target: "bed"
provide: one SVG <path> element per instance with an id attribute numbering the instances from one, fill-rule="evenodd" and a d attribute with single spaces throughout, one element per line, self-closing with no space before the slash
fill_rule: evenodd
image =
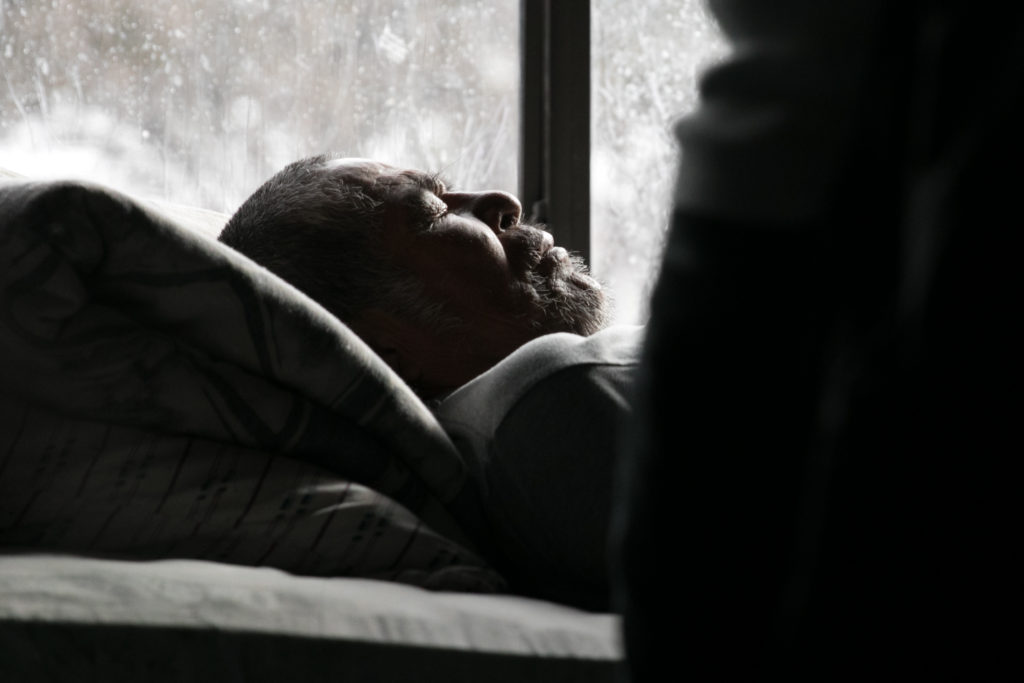
<path id="1" fill-rule="evenodd" d="M 431 413 L 396 375 L 338 320 L 281 280 L 215 240 L 225 215 L 133 198 L 105 187 L 77 181 L 33 181 L 0 175 L 0 680 L 176 680 L 541 681 L 613 681 L 621 658 L 617 617 L 515 596 L 479 550 L 478 503 L 458 453 Z"/>

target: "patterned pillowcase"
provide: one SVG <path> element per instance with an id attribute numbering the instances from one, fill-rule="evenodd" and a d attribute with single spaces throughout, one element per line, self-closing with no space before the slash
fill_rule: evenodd
<path id="1" fill-rule="evenodd" d="M 359 517 L 349 542 L 373 528 L 416 529 L 421 521 L 437 539 L 469 545 L 462 527 L 449 512 L 463 496 L 466 473 L 462 460 L 437 421 L 409 388 L 351 331 L 307 297 L 233 250 L 182 224 L 183 219 L 105 189 L 75 182 L 0 182 L 0 390 L 13 406 L 31 406 L 31 412 L 138 433 L 139 448 L 154 442 L 221 444 L 239 462 L 272 462 L 275 475 L 270 481 L 230 470 L 260 490 L 276 481 L 278 502 L 310 500 L 302 519 L 321 519 L 332 506 L 318 481 L 349 488 L 344 524 Z M 65 461 L 94 458 L 100 467 L 112 457 L 103 448 L 82 456 L 73 446 L 39 444 L 10 451 L 0 472 L 5 488 L 32 489 L 27 483 L 9 478 L 12 471 L 27 472 L 20 460 L 39 461 L 61 452 Z M 287 547 L 288 537 L 235 520 L 230 526 L 238 533 L 218 536 L 230 556 L 263 557 L 263 553 L 235 549 L 271 536 Z M 111 551 L 154 549 L 147 532 L 135 531 L 103 549 Z M 177 546 L 195 548 L 196 540 L 184 541 L 176 513 L 162 515 Z M 14 528 L 26 522 L 33 507 L 8 508 L 3 500 L 4 514 L 15 515 Z M 0 424 L 0 438 L 21 443 L 8 414 Z M 203 466 L 220 473 L 227 461 L 218 460 Z M 308 535 L 312 523 L 289 518 Z M 106 507 L 112 522 L 127 513 Z M 134 506 L 130 514 L 145 516 L 147 508 Z M 175 496 L 192 494 L 175 484 Z M 239 515 L 238 500 L 226 515 Z M 366 518 L 368 508 L 386 512 Z M 93 501 L 110 503 L 94 491 Z"/>
<path id="2" fill-rule="evenodd" d="M 269 566 L 304 575 L 351 576 L 398 581 L 431 588 L 470 591 L 498 591 L 504 582 L 474 554 L 424 525 L 416 515 L 382 494 L 302 461 L 208 440 L 152 433 L 129 427 L 62 417 L 49 411 L 27 408 L 0 396 L 0 547 L 68 552 L 130 558 L 194 558 L 257 566 Z"/>

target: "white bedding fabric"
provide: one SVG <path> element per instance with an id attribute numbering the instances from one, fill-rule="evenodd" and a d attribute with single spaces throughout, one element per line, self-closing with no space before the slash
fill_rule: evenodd
<path id="1" fill-rule="evenodd" d="M 435 592 L 396 583 L 363 579 L 297 577 L 272 568 L 250 568 L 196 560 L 126 561 L 34 554 L 0 557 L 0 620 L 70 622 L 111 625 L 174 626 L 273 633 L 277 634 L 545 656 L 615 659 L 621 654 L 617 639 L 617 617 L 605 614 L 592 614 L 555 604 L 517 597 Z"/>
<path id="2" fill-rule="evenodd" d="M 130 561 L 38 554 L 0 556 L 0 681 L 63 680 L 73 672 L 76 680 L 205 680 L 230 681 L 281 680 L 282 670 L 295 680 L 418 681 L 612 681 L 621 656 L 618 616 L 594 614 L 546 602 L 510 596 L 434 592 L 402 584 L 364 579 L 298 577 L 276 569 L 234 566 L 199 560 Z"/>

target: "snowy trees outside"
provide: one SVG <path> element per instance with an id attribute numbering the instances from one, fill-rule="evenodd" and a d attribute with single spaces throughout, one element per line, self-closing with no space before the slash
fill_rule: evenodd
<path id="1" fill-rule="evenodd" d="M 274 171 L 296 158 L 325 151 L 378 158 L 443 173 L 461 185 L 484 183 L 514 189 L 517 176 L 518 76 L 518 0 L 321 1 L 313 0 L 0 0 L 0 166 L 35 177 L 76 176 L 102 181 L 134 193 L 229 212 Z"/>
<path id="2" fill-rule="evenodd" d="M 616 321 L 635 324 L 646 320 L 648 296 L 659 266 L 679 155 L 672 133 L 672 124 L 681 116 L 692 111 L 697 102 L 697 87 L 701 72 L 725 55 L 727 46 L 702 0 L 643 0 L 636 2 L 594 0 L 592 7 L 592 48 L 591 231 L 593 270 L 610 285 L 616 302 Z"/>

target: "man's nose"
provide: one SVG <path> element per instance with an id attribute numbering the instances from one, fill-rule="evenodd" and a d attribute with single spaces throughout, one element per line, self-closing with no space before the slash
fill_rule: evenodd
<path id="1" fill-rule="evenodd" d="M 522 208 L 520 203 L 513 195 L 499 191 L 487 191 L 483 192 L 455 192 L 447 193 L 440 198 L 448 205 L 450 211 L 458 213 L 470 213 L 486 224 L 497 234 L 518 224 L 521 218 Z"/>

